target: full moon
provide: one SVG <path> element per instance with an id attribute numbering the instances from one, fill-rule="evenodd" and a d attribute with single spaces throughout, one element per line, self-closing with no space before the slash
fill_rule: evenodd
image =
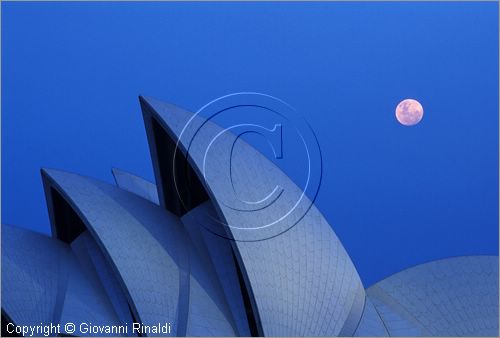
<path id="1" fill-rule="evenodd" d="M 413 99 L 405 99 L 398 104 L 395 111 L 397 120 L 402 124 L 406 126 L 412 126 L 418 124 L 421 120 L 423 116 L 424 111 L 422 105 L 417 101 Z"/>

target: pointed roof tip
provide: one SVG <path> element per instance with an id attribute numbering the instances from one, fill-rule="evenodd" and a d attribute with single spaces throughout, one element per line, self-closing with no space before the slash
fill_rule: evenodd
<path id="1" fill-rule="evenodd" d="M 156 98 L 156 97 L 151 96 L 139 95 L 138 97 L 140 102 L 143 103 L 145 103 L 151 106 L 162 104 L 175 106 L 177 106 L 172 103 L 170 103 L 170 101 Z"/>
<path id="2" fill-rule="evenodd" d="M 60 176 L 61 175 L 68 174 L 72 174 L 69 172 L 67 172 L 63 170 L 51 168 L 42 167 L 40 170 L 42 180 L 53 180 Z"/>
<path id="3" fill-rule="evenodd" d="M 111 167 L 111 170 L 112 176 L 116 178 L 116 175 L 118 175 L 126 173 L 126 171 L 118 168 L 116 167 Z"/>
<path id="4" fill-rule="evenodd" d="M 115 167 L 111 167 L 111 173 L 116 185 L 118 186 L 117 176 L 120 175 L 121 170 Z"/>
<path id="5" fill-rule="evenodd" d="M 57 171 L 56 169 L 45 167 L 41 167 L 40 170 L 41 175 L 44 176 L 49 176 L 56 171 Z"/>
<path id="6" fill-rule="evenodd" d="M 138 96 L 139 100 L 139 101 L 143 102 L 147 102 L 149 103 L 151 101 L 162 101 L 160 100 L 159 100 L 151 96 L 142 95 L 142 94 Z"/>
<path id="7" fill-rule="evenodd" d="M 139 102 L 142 108 L 147 107 L 154 110 L 154 102 L 163 102 L 150 96 L 139 95 Z"/>
<path id="8" fill-rule="evenodd" d="M 55 179 L 59 177 L 80 176 L 78 177 L 91 178 L 84 175 L 71 171 L 61 169 L 51 168 L 42 167 L 40 170 L 42 178 L 48 178 Z"/>
<path id="9" fill-rule="evenodd" d="M 156 97 L 148 96 L 140 94 L 138 97 L 141 104 L 146 103 L 151 105 L 151 102 L 157 101 L 158 102 L 162 102 L 164 101 L 154 98 Z"/>
<path id="10" fill-rule="evenodd" d="M 147 103 L 147 100 L 145 96 L 141 95 L 138 96 L 139 102 L 141 106 Z"/>
<path id="11" fill-rule="evenodd" d="M 50 181 L 52 180 L 59 175 L 65 172 L 63 171 L 58 169 L 43 167 L 41 167 L 40 170 L 41 177 L 42 181 Z"/>
<path id="12" fill-rule="evenodd" d="M 43 167 L 41 167 L 40 170 L 40 175 L 43 182 L 47 177 L 51 176 L 50 175 L 48 171 L 50 169 Z"/>

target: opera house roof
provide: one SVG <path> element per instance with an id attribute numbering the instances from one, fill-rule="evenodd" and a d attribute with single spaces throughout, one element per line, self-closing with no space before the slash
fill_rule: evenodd
<path id="1" fill-rule="evenodd" d="M 395 274 L 365 289 L 354 264 L 331 226 L 307 195 L 282 171 L 256 149 L 240 139 L 237 153 L 230 152 L 238 137 L 217 124 L 176 106 L 150 98 L 139 97 L 156 181 L 152 183 L 125 171 L 113 169 L 114 185 L 76 174 L 53 169 L 42 169 L 41 174 L 51 226 L 51 237 L 8 225 L 2 225 L 2 333 L 7 323 L 21 326 L 56 323 L 66 323 L 129 327 L 125 335 L 138 335 L 132 329 L 133 323 L 139 322 L 147 326 L 169 323 L 172 336 L 498 336 L 498 256 L 474 256 L 450 258 L 418 265 Z M 280 186 L 281 192 L 272 203 L 252 208 L 239 200 L 230 177 L 235 171 L 248 196 L 255 199 L 269 192 L 269 186 Z M 66 332 L 60 334 L 85 335 L 107 335 L 102 332 Z M 162 333 L 147 332 L 140 335 L 166 335 Z"/>

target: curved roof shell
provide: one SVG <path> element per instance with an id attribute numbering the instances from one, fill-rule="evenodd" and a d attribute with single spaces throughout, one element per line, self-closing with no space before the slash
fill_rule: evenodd
<path id="1" fill-rule="evenodd" d="M 91 322 L 97 325 L 121 325 L 120 320 L 112 304 L 93 269 L 88 268 L 71 249 L 69 245 L 56 239 L 17 227 L 2 225 L 2 309 L 13 323 L 17 325 L 35 325 L 57 323 L 63 323 L 71 322 L 76 325 Z"/>
<path id="2" fill-rule="evenodd" d="M 364 291 L 356 269 L 335 233 L 315 206 L 310 203 L 299 204 L 293 214 L 272 226 L 260 227 L 291 208 L 302 192 L 283 172 L 256 150 L 245 142 L 240 142 L 237 159 L 231 157 L 230 149 L 237 137 L 230 133 L 221 133 L 222 128 L 215 124 L 178 107 L 149 98 L 140 98 L 159 192 L 161 205 L 180 216 L 205 201 L 203 191 L 211 201 L 222 224 L 209 230 L 230 239 L 250 300 L 259 334 L 275 336 L 320 335 L 338 335 L 346 324 L 359 321 L 364 303 L 356 301 Z M 287 196 L 279 199 L 268 207 L 254 212 L 227 207 L 230 203 L 235 202 L 235 195 L 231 185 L 221 178 L 228 174 L 228 163 L 233 163 L 232 169 L 246 184 L 248 196 L 255 199 L 268 193 L 269 184 L 282 186 Z M 214 156 L 205 157 L 205 150 L 216 135 L 222 135 L 212 146 Z M 256 170 L 267 175 L 264 180 L 254 180 Z M 185 158 L 174 157 L 178 150 Z"/>
<path id="3" fill-rule="evenodd" d="M 159 200 L 156 185 L 140 177 L 122 170 L 116 168 L 112 168 L 112 173 L 115 180 L 117 186 L 124 190 L 128 191 L 146 199 L 156 204 L 159 204 Z"/>
<path id="4" fill-rule="evenodd" d="M 393 275 L 379 282 L 367 289 L 367 295 L 375 307 L 390 335 L 397 336 L 498 336 L 499 315 L 498 284 L 498 256 L 462 256 L 434 261 L 409 268 Z"/>
<path id="5" fill-rule="evenodd" d="M 42 173 L 55 235 L 61 232 L 61 228 L 69 226 L 57 217 L 57 205 L 52 205 L 58 193 L 77 214 L 95 241 L 117 277 L 130 305 L 135 320 L 147 325 L 169 322 L 172 327 L 172 335 L 184 335 L 193 331 L 196 325 L 191 318 L 200 312 L 210 312 L 213 316 L 205 318 L 205 324 L 215 327 L 214 320 L 220 327 L 219 333 L 235 335 L 228 317 L 228 311 L 224 311 L 225 300 L 217 293 L 207 270 L 200 268 L 200 258 L 187 235 L 179 218 L 144 198 L 106 183 L 78 175 L 60 171 L 44 169 Z M 196 298 L 191 299 L 191 293 L 196 293 Z M 75 235 L 69 234 L 70 239 Z"/>

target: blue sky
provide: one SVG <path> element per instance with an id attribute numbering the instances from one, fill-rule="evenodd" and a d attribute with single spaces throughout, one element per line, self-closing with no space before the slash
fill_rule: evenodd
<path id="1" fill-rule="evenodd" d="M 316 203 L 335 230 L 351 256 L 366 286 L 409 266 L 448 256 L 498 253 L 498 3 L 490 3 L 174 3 L 2 3 L 2 222 L 48 233 L 49 226 L 39 170 L 42 166 L 62 169 L 112 182 L 110 168 L 115 166 L 154 180 L 146 138 L 137 98 L 139 94 L 152 96 L 195 110 L 216 97 L 237 91 L 255 91 L 277 96 L 294 106 L 310 123 L 318 138 L 323 156 L 323 181 Z M 404 97 L 420 100 L 426 112 L 421 124 L 405 128 L 394 119 L 394 108 Z M 293 177 L 296 169 L 290 165 L 283 167 Z"/>

